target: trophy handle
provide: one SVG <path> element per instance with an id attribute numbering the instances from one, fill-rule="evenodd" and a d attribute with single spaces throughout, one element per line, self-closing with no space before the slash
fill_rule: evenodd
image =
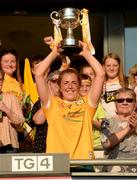
<path id="1" fill-rule="evenodd" d="M 50 15 L 50 18 L 53 20 L 51 21 L 59 20 L 58 12 L 57 11 L 53 11 Z"/>
<path id="2" fill-rule="evenodd" d="M 61 22 L 59 18 L 58 13 L 57 11 L 53 11 L 50 15 L 50 17 L 52 20 L 53 24 L 55 24 L 59 26 Z"/>

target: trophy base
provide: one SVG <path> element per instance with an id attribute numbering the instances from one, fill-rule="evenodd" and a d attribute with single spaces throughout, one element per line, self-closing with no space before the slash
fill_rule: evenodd
<path id="1" fill-rule="evenodd" d="M 66 55 L 67 56 L 71 56 L 77 54 L 79 54 L 82 50 L 79 46 L 78 40 L 72 39 L 64 39 L 66 40 L 62 40 L 61 43 L 61 47 L 63 50 L 62 54 Z"/>

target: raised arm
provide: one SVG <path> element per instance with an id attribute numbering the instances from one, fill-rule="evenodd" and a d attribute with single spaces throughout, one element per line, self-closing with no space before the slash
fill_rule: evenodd
<path id="1" fill-rule="evenodd" d="M 36 72 L 34 72 L 35 80 L 36 84 L 40 99 L 42 103 L 42 104 L 46 106 L 50 98 L 50 95 L 48 87 L 47 81 L 45 80 L 48 73 L 49 68 L 52 63 L 56 58 L 59 55 L 60 49 L 55 46 L 54 47 L 47 57 L 37 65 L 34 71 Z"/>
<path id="2" fill-rule="evenodd" d="M 96 107 L 98 103 L 100 96 L 102 92 L 104 82 L 105 74 L 104 70 L 103 70 L 102 66 L 96 58 L 88 51 L 87 46 L 86 44 L 80 41 L 80 44 L 83 50 L 80 52 L 80 56 L 81 55 L 86 59 L 89 64 L 93 69 L 94 70 L 96 75 L 92 84 L 91 88 L 89 92 L 90 104 L 91 102 L 92 106 L 95 106 Z"/>

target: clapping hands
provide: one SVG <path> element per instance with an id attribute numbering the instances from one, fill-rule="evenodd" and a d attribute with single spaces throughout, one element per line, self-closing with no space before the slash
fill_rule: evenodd
<path id="1" fill-rule="evenodd" d="M 129 126 L 132 130 L 136 130 L 137 128 L 137 113 L 135 112 L 133 112 L 130 117 L 129 120 Z"/>

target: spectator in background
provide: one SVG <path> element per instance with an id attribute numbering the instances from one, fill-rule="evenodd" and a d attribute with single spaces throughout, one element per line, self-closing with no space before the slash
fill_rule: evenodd
<path id="1" fill-rule="evenodd" d="M 36 153 L 40 153 L 45 152 L 46 143 L 45 140 L 46 135 L 47 131 L 47 123 L 45 123 L 40 126 L 36 126 L 33 122 L 33 116 L 41 107 L 40 101 L 35 82 L 34 75 L 35 68 L 39 62 L 40 63 L 44 58 L 44 56 L 42 55 L 34 55 L 30 60 L 30 61 L 27 59 L 25 59 L 24 78 L 24 89 L 26 96 L 25 102 L 24 103 L 23 110 L 26 121 L 25 120 L 24 137 L 24 141 L 23 145 L 24 150 Z M 43 113 L 43 116 L 45 119 L 44 115 Z"/>
<path id="2" fill-rule="evenodd" d="M 92 67 L 87 64 L 88 65 L 83 65 L 80 69 L 80 73 L 83 74 L 84 74 L 88 75 L 91 79 L 93 81 L 95 77 L 95 73 Z"/>
<path id="3" fill-rule="evenodd" d="M 115 101 L 117 113 L 116 115 L 110 118 L 106 119 L 102 122 L 102 136 L 101 140 L 104 148 L 105 148 L 106 154 L 108 159 L 137 159 L 137 112 L 135 112 L 136 106 L 136 96 L 135 92 L 131 89 L 127 88 L 122 88 L 117 91 Z M 108 172 L 119 172 L 123 173 L 126 172 L 130 172 L 134 173 L 137 172 L 137 165 L 128 165 L 124 165 L 114 166 L 110 165 L 104 166 L 103 171 Z"/>
<path id="4" fill-rule="evenodd" d="M 24 120 L 21 104 L 19 102 L 16 96 L 10 92 L 2 92 L 2 87 L 4 76 L 4 74 L 2 70 L 0 70 L 0 153 L 15 153 L 19 152 L 19 145 L 17 131 L 22 127 Z"/>
<path id="5" fill-rule="evenodd" d="M 94 120 L 93 123 L 93 140 L 94 148 L 97 149 L 95 148 L 100 149 L 102 147 L 100 139 L 100 130 L 102 118 L 106 117 L 105 116 L 105 113 L 102 106 L 100 102 L 99 102 L 96 112 L 93 119 Z M 90 77 L 89 76 L 85 74 L 81 74 L 81 83 L 80 90 L 79 92 L 81 96 L 87 96 L 89 92 L 92 85 L 92 81 Z M 88 67 L 87 65 L 86 68 L 90 69 L 88 68 L 90 67 L 91 70 L 92 68 L 90 66 Z M 95 79 L 95 74 L 94 77 Z"/>
<path id="6" fill-rule="evenodd" d="M 12 49 L 5 49 L 1 51 L 0 56 L 0 61 L 1 69 L 3 70 L 4 74 L 4 78 L 2 90 L 4 92 L 10 92 L 17 96 L 20 102 L 22 103 L 23 99 L 23 89 L 22 82 L 20 74 L 19 61 L 18 56 L 16 50 Z"/>
<path id="7" fill-rule="evenodd" d="M 80 74 L 81 82 L 79 93 L 81 96 L 87 96 L 91 87 L 92 82 L 90 77 L 88 75 L 84 74 Z"/>
<path id="8" fill-rule="evenodd" d="M 41 104 L 39 99 L 38 101 L 36 101 L 33 107 L 31 112 L 32 114 L 31 126 L 35 132 L 34 137 L 33 148 L 33 152 L 36 153 L 45 153 L 46 149 L 46 141 L 47 131 L 48 125 L 46 120 L 45 122 L 45 117 L 43 112 L 41 108 Z M 40 125 L 36 125 L 33 123 L 33 119 L 35 119 L 35 118 L 44 122 Z"/>
<path id="9" fill-rule="evenodd" d="M 0 54 L 0 64 L 1 68 L 4 73 L 4 79 L 2 88 L 2 92 L 7 93 L 11 93 L 15 95 L 18 99 L 22 107 L 23 107 L 24 95 L 23 85 L 22 82 L 20 74 L 19 59 L 17 52 L 15 49 L 3 49 Z M 19 142 L 21 142 L 23 138 L 22 133 L 22 132 L 18 132 L 18 133 Z M 23 129 L 21 130 L 23 131 Z"/>
<path id="10" fill-rule="evenodd" d="M 124 77 L 122 62 L 120 58 L 117 54 L 113 53 L 108 53 L 103 59 L 103 67 L 105 71 L 106 76 L 104 85 L 103 89 L 103 93 L 101 98 L 101 102 L 104 110 L 107 117 L 110 117 L 116 114 L 115 99 L 115 94 L 118 89 L 125 86 Z"/>
<path id="11" fill-rule="evenodd" d="M 104 151 L 101 143 L 100 136 L 100 130 L 102 119 L 103 118 L 105 117 L 105 113 L 101 104 L 101 102 L 99 102 L 96 112 L 93 118 L 93 131 L 91 131 L 92 136 L 93 138 L 93 142 L 95 157 L 96 159 L 100 158 L 104 158 Z M 81 74 L 81 83 L 80 90 L 79 92 L 81 96 L 87 96 L 89 92 L 92 85 L 92 84 L 92 80 L 94 84 L 95 73 L 93 77 L 93 74 L 92 73 L 92 78 L 94 79 L 90 80 L 92 79 L 87 75 L 85 74 Z M 89 72 L 94 72 L 90 66 L 86 66 L 86 68 L 83 68 L 83 71 L 85 73 L 87 72 L 85 71 L 84 70 L 89 70 Z M 103 166 L 93 166 L 95 167 L 95 171 L 97 172 L 101 171 L 102 167 Z"/>

